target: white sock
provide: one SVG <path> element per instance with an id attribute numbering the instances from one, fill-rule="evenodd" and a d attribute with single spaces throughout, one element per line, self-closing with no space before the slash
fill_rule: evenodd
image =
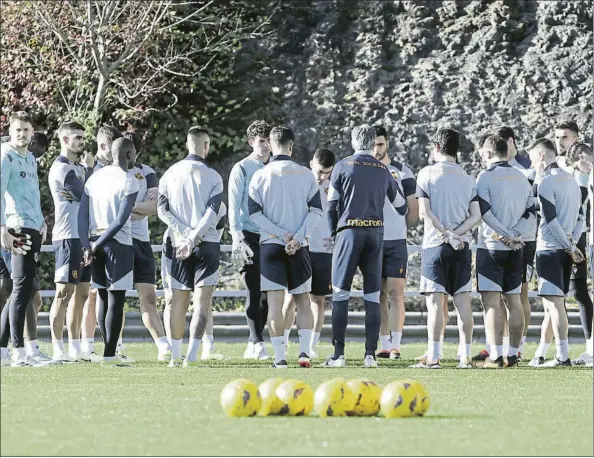
<path id="1" fill-rule="evenodd" d="M 402 331 L 398 332 L 391 332 L 391 337 L 392 349 L 400 350 L 402 335 Z"/>
<path id="2" fill-rule="evenodd" d="M 118 340 L 117 345 L 118 349 L 121 351 L 123 351 L 124 347 L 123 341 L 121 336 Z"/>
<path id="3" fill-rule="evenodd" d="M 468 344 L 462 343 L 460 345 L 459 352 L 460 354 L 459 359 L 460 361 L 464 361 L 467 359 L 465 358 L 470 358 L 472 357 L 471 352 L 471 348 L 472 344 Z"/>
<path id="4" fill-rule="evenodd" d="M 521 344 L 518 351 L 520 352 L 518 353 L 524 353 L 524 351 L 526 340 L 526 336 L 522 336 L 521 343 Z"/>
<path id="5" fill-rule="evenodd" d="M 6 347 L 1 347 L 0 350 L 0 356 L 2 359 L 7 358 L 8 358 L 8 353 L 9 355 L 8 348 Z"/>
<path id="6" fill-rule="evenodd" d="M 321 333 L 319 332 L 313 332 L 312 335 L 311 345 L 311 349 L 315 349 L 320 338 Z"/>
<path id="7" fill-rule="evenodd" d="M 507 355 L 509 351 L 510 344 L 510 340 L 509 336 L 504 336 L 503 339 L 503 351 L 504 351 L 503 355 Z"/>
<path id="8" fill-rule="evenodd" d="M 94 338 L 89 338 L 85 339 L 82 339 L 81 344 L 81 349 L 88 354 L 93 353 L 94 351 Z"/>
<path id="9" fill-rule="evenodd" d="M 484 349 L 488 352 L 490 352 L 491 348 L 491 346 L 489 342 L 487 341 L 486 340 Z"/>
<path id="10" fill-rule="evenodd" d="M 508 350 L 507 356 L 517 356 L 518 354 L 519 348 L 510 346 Z"/>
<path id="11" fill-rule="evenodd" d="M 172 350 L 172 359 L 177 360 L 181 360 L 182 356 L 182 340 L 184 339 L 171 339 L 171 342 L 170 342 Z"/>
<path id="12" fill-rule="evenodd" d="M 203 352 L 209 352 L 213 350 L 214 346 L 214 335 L 210 335 L 204 334 L 202 338 Z"/>
<path id="13" fill-rule="evenodd" d="M 446 336 L 441 336 L 440 341 L 439 354 L 439 358 L 443 358 L 443 351 L 444 337 Z"/>
<path id="14" fill-rule="evenodd" d="M 489 354 L 489 358 L 493 360 L 495 360 L 501 356 L 503 356 L 503 346 L 501 345 L 495 345 L 493 346 L 492 346 L 490 351 Z"/>
<path id="15" fill-rule="evenodd" d="M 81 351 L 81 340 L 79 339 L 69 339 L 69 349 L 71 352 L 75 352 L 80 353 Z"/>
<path id="16" fill-rule="evenodd" d="M 62 339 L 60 340 L 52 340 L 52 343 L 54 355 L 58 356 L 59 355 L 63 353 L 64 353 L 64 343 Z"/>
<path id="17" fill-rule="evenodd" d="M 431 342 L 427 360 L 431 362 L 435 362 L 440 358 L 442 345 L 440 341 L 433 341 L 435 342 Z"/>
<path id="18" fill-rule="evenodd" d="M 28 356 L 32 356 L 33 357 L 39 355 L 40 351 L 38 345 L 38 340 L 33 340 L 25 342 L 26 351 Z"/>
<path id="19" fill-rule="evenodd" d="M 171 348 L 168 340 L 166 336 L 161 336 L 163 337 L 158 337 L 155 342 L 157 347 L 160 352 L 164 352 L 168 350 Z"/>
<path id="20" fill-rule="evenodd" d="M 594 351 L 593 353 L 594 347 L 594 341 L 592 337 L 589 339 L 587 339 L 586 344 L 586 353 L 591 356 L 594 356 Z"/>
<path id="21" fill-rule="evenodd" d="M 541 339 L 539 343 L 539 345 L 535 353 L 535 358 L 545 357 L 548 352 L 551 342 L 548 343 Z"/>
<path id="22" fill-rule="evenodd" d="M 389 351 L 391 348 L 390 340 L 390 336 L 388 335 L 381 335 L 379 336 L 380 340 L 381 350 L 384 351 Z"/>
<path id="23" fill-rule="evenodd" d="M 310 347 L 312 336 L 312 329 L 299 329 L 298 332 L 299 341 L 300 353 L 304 353 L 309 356 L 310 351 Z"/>
<path id="24" fill-rule="evenodd" d="M 286 359 L 285 352 L 284 344 L 285 338 L 284 336 L 280 336 L 276 337 L 270 337 L 271 342 L 274 350 L 275 358 L 275 362 L 279 362 Z"/>
<path id="25" fill-rule="evenodd" d="M 289 328 L 284 330 L 284 345 L 287 346 L 289 345 L 289 341 L 291 329 Z"/>
<path id="26" fill-rule="evenodd" d="M 560 340 L 556 342 L 557 350 L 557 356 L 561 361 L 565 361 L 570 358 L 569 357 L 569 345 L 568 340 Z"/>
<path id="27" fill-rule="evenodd" d="M 457 350 L 457 359 L 461 359 L 462 358 L 462 354 L 464 350 L 463 351 L 464 343 L 460 341 Z"/>
<path id="28" fill-rule="evenodd" d="M 26 350 L 24 347 L 20 347 L 18 348 L 13 348 L 14 356 L 13 355 L 13 360 L 18 361 L 25 360 L 27 355 L 26 354 Z"/>
<path id="29" fill-rule="evenodd" d="M 189 340 L 189 344 L 186 355 L 186 359 L 191 362 L 195 362 L 197 360 L 197 356 L 198 350 L 200 346 L 201 341 L 200 339 L 190 338 Z"/>

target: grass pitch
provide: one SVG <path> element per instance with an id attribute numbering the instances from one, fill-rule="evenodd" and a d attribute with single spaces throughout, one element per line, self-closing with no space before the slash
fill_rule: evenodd
<path id="1" fill-rule="evenodd" d="M 156 352 L 152 344 L 128 344 L 125 351 L 139 362 L 131 369 L 104 368 L 90 363 L 35 369 L 1 368 L 1 455 L 276 455 L 371 455 L 477 455 L 481 456 L 538 455 L 593 456 L 593 371 L 582 368 L 535 369 L 526 367 L 499 370 L 409 369 L 410 359 L 397 362 L 381 361 L 378 370 L 362 369 L 361 362 L 361 343 L 352 343 L 347 346 L 348 369 L 292 368 L 282 371 L 272 369 L 269 362 L 247 364 L 242 358 L 244 344 L 217 344 L 218 351 L 233 357 L 231 361 L 205 363 L 203 367 L 169 369 L 156 361 Z M 431 406 L 426 417 L 409 419 L 285 417 L 231 419 L 224 416 L 219 405 L 219 395 L 223 386 L 232 379 L 244 377 L 259 383 L 270 377 L 299 378 L 316 387 L 327 379 L 338 376 L 349 378 L 369 377 L 382 385 L 396 379 L 413 378 L 424 383 L 430 394 Z M 403 346 L 403 357 L 412 358 L 424 352 L 425 345 L 413 344 Z M 454 358 L 455 345 L 446 345 L 446 357 Z M 330 345 L 320 345 L 320 355 L 330 354 Z M 572 355 L 576 356 L 584 350 L 578 345 L 571 348 Z M 297 343 L 292 343 L 290 354 L 295 361 Z M 526 354 L 532 356 L 535 345 L 528 347 Z M 453 358 L 448 365 L 455 368 Z"/>

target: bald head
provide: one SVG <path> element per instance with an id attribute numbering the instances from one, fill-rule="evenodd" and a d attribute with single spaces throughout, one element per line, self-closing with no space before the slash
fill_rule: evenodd
<path id="1" fill-rule="evenodd" d="M 192 127 L 188 132 L 187 136 L 187 140 L 186 144 L 189 154 L 197 155 L 205 159 L 209 152 L 210 142 L 210 136 L 207 130 L 200 127 Z"/>
<path id="2" fill-rule="evenodd" d="M 136 160 L 136 151 L 134 145 L 132 141 L 126 138 L 118 138 L 113 142 L 112 147 L 113 165 L 118 166 L 125 170 L 132 168 L 135 164 Z"/>

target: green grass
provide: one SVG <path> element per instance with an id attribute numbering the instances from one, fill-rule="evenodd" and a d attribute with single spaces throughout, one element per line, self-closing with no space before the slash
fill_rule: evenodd
<path id="1" fill-rule="evenodd" d="M 347 346 L 350 367 L 343 369 L 305 369 L 272 370 L 267 363 L 246 364 L 240 358 L 245 346 L 219 344 L 218 349 L 235 359 L 187 369 L 170 369 L 154 361 L 156 353 L 152 344 L 127 344 L 127 353 L 140 361 L 133 369 L 111 369 L 89 364 L 52 367 L 37 370 L 3 368 L 1 374 L 1 455 L 10 455 L 362 455 L 380 456 L 391 455 L 539 455 L 592 456 L 593 450 L 593 371 L 581 368 L 537 369 L 525 367 L 500 370 L 420 370 L 407 368 L 408 361 L 396 363 L 382 361 L 379 370 L 366 370 L 360 367 L 361 343 Z M 314 389 L 322 382 L 339 374 L 347 378 L 369 377 L 383 385 L 395 379 L 414 378 L 424 383 L 430 393 L 431 407 L 426 417 L 410 419 L 285 417 L 230 419 L 223 415 L 218 401 L 221 388 L 232 379 L 246 377 L 258 383 L 270 377 L 299 378 L 311 384 Z M 404 356 L 412 358 L 424 351 L 425 345 L 416 344 L 403 346 Z M 446 345 L 446 358 L 455 356 L 455 345 Z M 582 350 L 580 345 L 571 348 L 576 357 Z M 320 349 L 323 356 L 331 351 L 325 344 Z M 289 353 L 295 356 L 296 346 L 294 342 Z M 535 349 L 533 345 L 527 352 L 531 357 Z"/>

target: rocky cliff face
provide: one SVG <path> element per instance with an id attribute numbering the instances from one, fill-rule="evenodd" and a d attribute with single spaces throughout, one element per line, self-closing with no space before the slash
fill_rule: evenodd
<path id="1" fill-rule="evenodd" d="M 435 1 L 311 0 L 287 2 L 276 18 L 276 31 L 264 40 L 247 43 L 237 62 L 237 72 L 242 75 L 242 82 L 235 90 L 251 99 L 244 121 L 260 118 L 290 126 L 297 134 L 296 157 L 305 164 L 316 147 L 327 146 L 344 156 L 350 152 L 350 129 L 360 123 L 383 124 L 392 136 L 391 152 L 416 171 L 427 163 L 428 140 L 437 128 L 448 126 L 461 130 L 464 137 L 459 158 L 470 173 L 480 168 L 472 143 L 485 128 L 503 123 L 512 126 L 519 137 L 520 147 L 537 137 L 552 134 L 552 128 L 559 119 L 574 119 L 583 131 L 584 139 L 592 141 L 592 1 Z M 223 160 L 225 170 L 237 158 Z"/>

